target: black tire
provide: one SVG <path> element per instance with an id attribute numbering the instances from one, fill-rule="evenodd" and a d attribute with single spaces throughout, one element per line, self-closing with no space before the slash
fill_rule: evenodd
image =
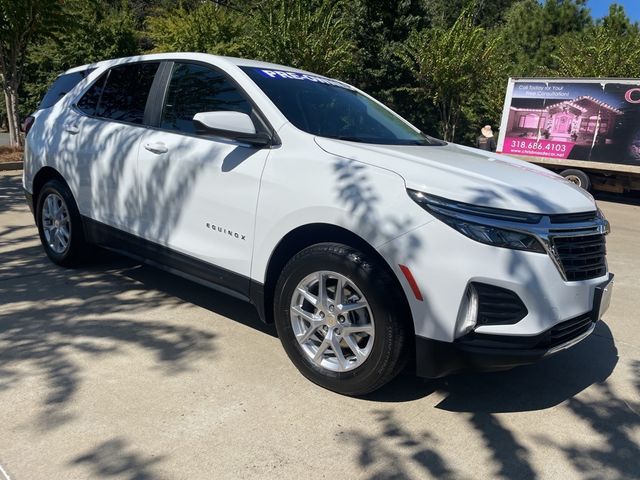
<path id="1" fill-rule="evenodd" d="M 69 188 L 65 183 L 58 179 L 51 179 L 42 188 L 39 193 L 36 205 L 36 221 L 41 242 L 46 253 L 50 260 L 61 266 L 68 267 L 76 266 L 81 263 L 86 259 L 89 249 L 84 234 L 82 221 L 79 213 L 77 205 Z M 60 252 L 55 251 L 45 235 L 45 230 L 43 220 L 43 211 L 45 200 L 52 194 L 56 195 L 63 200 L 65 206 L 69 214 L 70 226 L 70 236 L 67 247 L 64 251 Z"/>
<path id="2" fill-rule="evenodd" d="M 591 182 L 589 176 L 581 170 L 573 169 L 567 169 L 560 172 L 560 175 L 573 183 L 586 190 L 590 190 L 591 186 Z"/>
<path id="3" fill-rule="evenodd" d="M 281 343 L 292 362 L 305 377 L 324 388 L 346 395 L 363 395 L 378 389 L 395 377 L 405 365 L 407 356 L 405 351 L 408 340 L 407 322 L 410 317 L 403 297 L 385 269 L 354 248 L 334 243 L 323 243 L 306 248 L 291 258 L 284 268 L 277 283 L 274 304 L 275 323 Z M 374 332 L 373 343 L 370 352 L 362 364 L 351 370 L 337 372 L 315 364 L 297 340 L 293 329 L 290 312 L 293 296 L 299 283 L 309 275 L 320 271 L 335 272 L 351 279 L 367 300 L 373 317 Z"/>

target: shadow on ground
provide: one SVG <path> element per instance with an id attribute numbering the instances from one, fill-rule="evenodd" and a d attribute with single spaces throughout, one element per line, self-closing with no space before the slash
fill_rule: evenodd
<path id="1" fill-rule="evenodd" d="M 110 477 L 127 478 L 131 480 L 151 480 L 155 478 L 160 478 L 153 473 L 153 467 L 164 460 L 165 456 L 146 457 L 142 454 L 137 452 L 122 438 L 115 438 L 99 445 L 88 452 L 74 459 L 72 464 L 88 467 L 92 474 L 92 478 L 106 478 Z"/>
<path id="2" fill-rule="evenodd" d="M 0 176 L 0 214 L 14 211 L 25 206 L 26 202 L 25 196 L 22 193 L 22 176 L 15 174 L 17 175 L 4 175 Z"/>
<path id="3" fill-rule="evenodd" d="M 154 307 L 174 308 L 187 301 L 274 336 L 273 328 L 263 325 L 250 305 L 150 268 L 108 253 L 99 254 L 94 265 L 72 272 L 49 265 L 39 247 L 20 246 L 21 240 L 7 239 L 24 227 L 9 226 L 0 231 L 0 243 L 16 247 L 0 256 L 0 296 L 4 304 L 0 316 L 0 389 L 9 389 L 23 378 L 21 363 L 33 366 L 46 378 L 49 392 L 44 402 L 39 423 L 45 428 L 54 428 L 70 419 L 64 407 L 73 398 L 82 379 L 82 366 L 70 360 L 70 350 L 98 356 L 117 353 L 124 343 L 151 351 L 168 374 L 178 374 L 202 355 L 211 356 L 215 353 L 215 336 L 209 332 L 174 323 L 129 320 L 128 315 Z M 370 478 L 412 478 L 412 472 L 422 472 L 417 478 L 464 478 L 446 459 L 453 454 L 443 451 L 437 425 L 426 425 L 423 429 L 407 428 L 385 404 L 415 400 L 435 394 L 443 397 L 435 408 L 461 415 L 491 458 L 495 478 L 537 478 L 541 474 L 535 469 L 529 449 L 509 427 L 503 414 L 541 410 L 557 406 L 568 409 L 578 423 L 590 427 L 600 440 L 586 447 L 581 442 L 554 444 L 555 439 L 542 437 L 536 440 L 555 446 L 585 478 L 598 478 L 603 471 L 613 479 L 634 478 L 640 470 L 640 448 L 629 433 L 640 428 L 640 405 L 619 397 L 607 380 L 618 362 L 617 349 L 607 325 L 601 322 L 595 334 L 576 347 L 535 365 L 500 373 L 459 375 L 431 382 L 405 374 L 380 391 L 363 400 L 383 403 L 369 420 L 378 428 L 376 434 L 355 428 L 345 432 L 344 440 L 358 447 L 357 464 L 371 473 Z M 148 459 L 135 452 L 124 440 L 116 437 L 74 459 L 75 464 L 88 466 L 96 477 L 125 475 L 137 479 L 154 478 L 151 469 L 160 458 Z M 25 207 L 22 197 L 8 198 L 0 196 L 0 213 Z M 19 177 L 0 178 L 0 193 L 6 183 L 11 190 L 19 189 Z M 640 398 L 640 361 L 633 366 L 635 390 Z M 527 271 L 522 272 L 531 284 L 539 281 Z M 591 386 L 586 399 L 579 394 Z"/>
<path id="4" fill-rule="evenodd" d="M 528 448 L 508 426 L 504 413 L 527 412 L 559 406 L 570 411 L 574 420 L 567 424 L 567 429 L 587 426 L 597 439 L 586 444 L 579 438 L 561 442 L 549 435 L 533 438 L 536 443 L 553 446 L 562 452 L 582 478 L 591 479 L 603 478 L 622 479 L 638 478 L 640 470 L 640 446 L 632 437 L 640 427 L 640 401 L 631 402 L 617 395 L 608 379 L 619 360 L 610 329 L 602 321 L 592 336 L 575 347 L 534 365 L 496 373 L 458 375 L 433 381 L 418 379 L 407 373 L 365 400 L 380 402 L 397 402 L 410 401 L 433 394 L 445 397 L 436 405 L 437 409 L 460 413 L 481 440 L 481 446 L 470 438 L 469 443 L 474 449 L 483 448 L 491 460 L 494 470 L 492 478 L 513 479 L 534 479 L 542 476 L 535 466 Z M 345 441 L 357 445 L 360 451 L 357 461 L 362 468 L 373 472 L 367 478 L 465 478 L 464 474 L 449 464 L 440 443 L 437 426 L 427 426 L 418 433 L 404 426 L 390 407 L 374 411 L 372 420 L 377 425 L 379 433 L 374 435 L 357 429 L 346 432 Z M 631 367 L 636 394 L 635 399 L 640 399 L 640 361 L 635 361 Z"/>

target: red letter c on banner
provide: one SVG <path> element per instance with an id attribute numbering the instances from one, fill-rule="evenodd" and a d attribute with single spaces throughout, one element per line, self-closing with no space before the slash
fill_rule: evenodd
<path id="1" fill-rule="evenodd" d="M 625 94 L 625 99 L 627 102 L 635 104 L 640 103 L 640 98 L 633 99 L 633 94 L 636 93 L 640 93 L 640 88 L 635 88 L 628 90 Z M 635 96 L 638 97 L 638 95 Z"/>

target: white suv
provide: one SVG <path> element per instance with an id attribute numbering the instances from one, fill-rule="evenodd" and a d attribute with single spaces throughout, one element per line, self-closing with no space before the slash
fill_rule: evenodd
<path id="1" fill-rule="evenodd" d="M 73 89 L 36 112 L 26 142 L 24 184 L 46 254 L 58 265 L 70 266 L 85 258 L 89 243 L 115 249 L 182 276 L 251 301 L 265 322 L 274 322 L 285 351 L 304 376 L 325 387 L 351 396 L 370 392 L 389 382 L 411 358 L 418 375 L 433 378 L 468 368 L 492 371 L 529 363 L 573 345 L 590 334 L 609 303 L 612 281 L 605 259 L 605 237 L 609 226 L 587 192 L 543 169 L 524 162 L 431 138 L 358 89 L 339 81 L 280 65 L 193 53 L 175 53 L 120 59 L 80 68 Z"/>

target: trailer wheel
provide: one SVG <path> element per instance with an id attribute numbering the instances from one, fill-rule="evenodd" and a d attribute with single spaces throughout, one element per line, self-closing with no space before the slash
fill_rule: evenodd
<path id="1" fill-rule="evenodd" d="M 588 175 L 582 171 L 575 169 L 567 169 L 559 173 L 564 178 L 573 183 L 586 190 L 589 190 L 591 186 L 591 182 Z"/>

